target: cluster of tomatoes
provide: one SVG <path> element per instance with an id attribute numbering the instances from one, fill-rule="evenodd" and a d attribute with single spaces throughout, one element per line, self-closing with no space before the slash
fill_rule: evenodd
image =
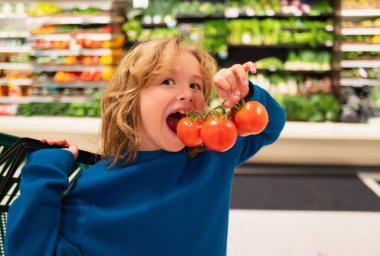
<path id="1" fill-rule="evenodd" d="M 267 126 L 269 117 L 266 109 L 259 101 L 252 101 L 246 102 L 242 101 L 233 108 L 229 110 L 221 106 L 217 107 L 210 111 L 205 115 L 198 113 L 190 112 L 177 123 L 177 134 L 184 145 L 191 147 L 196 147 L 202 145 L 213 151 L 222 152 L 226 151 L 234 145 L 238 136 L 247 136 L 261 133 Z"/>

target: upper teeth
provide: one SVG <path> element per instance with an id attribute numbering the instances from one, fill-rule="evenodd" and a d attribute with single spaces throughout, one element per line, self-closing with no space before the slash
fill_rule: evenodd
<path id="1" fill-rule="evenodd" d="M 178 112 L 182 113 L 180 114 L 186 114 L 186 111 L 183 110 Z"/>

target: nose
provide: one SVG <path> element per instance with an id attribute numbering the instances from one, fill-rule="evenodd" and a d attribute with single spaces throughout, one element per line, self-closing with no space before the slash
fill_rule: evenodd
<path id="1" fill-rule="evenodd" d="M 183 87 L 185 88 L 181 88 L 181 89 L 177 96 L 177 99 L 183 101 L 187 101 L 192 102 L 193 100 L 193 94 L 192 89 L 186 86 Z"/>

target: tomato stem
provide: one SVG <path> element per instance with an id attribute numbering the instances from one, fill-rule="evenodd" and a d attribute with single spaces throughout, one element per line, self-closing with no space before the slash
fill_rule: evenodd
<path id="1" fill-rule="evenodd" d="M 245 104 L 245 100 L 243 98 L 241 99 L 240 100 L 233 108 L 233 109 L 238 110 L 240 110 L 243 106 Z"/>
<path id="2" fill-rule="evenodd" d="M 198 111 L 193 110 L 186 112 L 186 116 L 192 121 L 196 121 L 203 120 L 203 115 Z"/>

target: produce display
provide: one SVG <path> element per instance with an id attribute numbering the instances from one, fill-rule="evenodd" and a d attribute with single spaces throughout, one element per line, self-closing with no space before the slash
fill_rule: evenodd
<path id="1" fill-rule="evenodd" d="M 309 95 L 317 93 L 332 93 L 333 89 L 332 85 L 331 78 L 322 74 L 318 77 L 314 77 L 309 75 L 295 74 L 291 74 L 277 73 L 269 74 L 259 73 L 249 78 L 253 83 L 258 84 L 269 92 L 282 104 L 285 95 Z"/>
<path id="2" fill-rule="evenodd" d="M 374 79 L 379 80 L 379 85 L 380 83 L 380 67 L 376 67 L 378 68 L 357 68 L 345 69 L 342 71 L 341 72 L 341 77 L 346 78 L 357 78 Z"/>
<path id="3" fill-rule="evenodd" d="M 228 29 L 228 44 L 237 45 L 243 44 L 248 45 L 272 45 L 301 44 L 313 46 L 320 45 L 332 45 L 333 37 L 333 33 L 330 31 L 325 31 L 325 28 L 330 25 L 331 21 L 323 23 L 317 21 L 315 27 L 311 28 L 312 21 L 306 22 L 307 26 L 303 26 L 303 20 L 294 21 L 292 22 L 279 20 L 274 18 L 258 19 L 240 19 L 230 20 L 227 25 Z M 302 27 L 302 31 L 297 29 Z M 294 27 L 292 25 L 294 24 L 298 24 Z"/>
<path id="4" fill-rule="evenodd" d="M 29 5 L 26 3 L 0 3 L 0 16 L 6 16 L 4 17 L 10 16 L 10 17 L 19 15 L 22 16 L 26 15 L 26 9 L 27 9 Z"/>
<path id="5" fill-rule="evenodd" d="M 273 71 L 279 70 L 300 71 L 327 71 L 331 70 L 331 53 L 326 51 L 299 50 L 291 50 L 288 55 L 286 61 L 284 62 L 278 58 L 274 57 L 270 57 L 261 59 L 255 62 L 258 69 L 267 69 Z"/>
<path id="6" fill-rule="evenodd" d="M 380 51 L 376 51 L 370 52 L 372 51 L 364 52 L 360 51 L 356 51 L 354 52 L 343 52 L 343 59 L 346 60 L 380 60 Z"/>
<path id="7" fill-rule="evenodd" d="M 374 8 L 372 9 L 380 8 L 380 3 L 377 1 L 356 0 L 355 0 L 343 0 L 341 1 L 342 9 L 369 9 Z"/>
<path id="8" fill-rule="evenodd" d="M 319 93 L 306 96 L 298 95 L 286 95 L 283 99 L 283 105 L 285 109 L 287 116 L 287 120 L 298 121 L 309 121 L 313 122 L 332 121 L 338 121 L 341 105 L 338 99 L 332 95 L 324 93 L 322 94 Z"/>
<path id="9" fill-rule="evenodd" d="M 298 0 L 232 0 L 228 2 L 228 12 L 233 15 L 248 15 L 246 16 L 265 15 L 279 13 L 287 15 L 319 15 L 325 13 L 331 13 L 333 10 L 331 3 L 327 0 L 320 0 L 316 1 L 311 5 L 302 1 Z"/>
<path id="10" fill-rule="evenodd" d="M 290 70 L 308 70 L 323 71 L 327 71 L 331 69 L 331 53 L 326 51 L 299 50 L 300 51 L 290 51 L 286 61 L 284 65 L 285 69 Z"/>
<path id="11" fill-rule="evenodd" d="M 380 45 L 379 29 L 380 20 L 378 16 L 338 17 L 331 1 L 325 0 L 306 1 L 294 0 L 240 0 L 218 1 L 165 1 L 151 0 L 147 8 L 128 9 L 124 17 L 116 17 L 88 0 L 85 5 L 68 9 L 58 1 L 47 3 L 0 3 L 0 18 L 10 19 L 0 30 L 0 112 L 7 115 L 18 112 L 16 106 L 20 106 L 19 115 L 52 115 L 61 112 L 65 115 L 84 116 L 99 112 L 85 106 L 92 93 L 98 93 L 112 76 L 126 48 L 138 41 L 183 36 L 188 42 L 201 44 L 203 48 L 215 56 L 221 68 L 249 60 L 255 61 L 259 72 L 249 79 L 266 89 L 277 98 L 288 112 L 288 120 L 311 121 L 348 121 L 363 122 L 378 112 L 369 109 L 379 109 L 379 104 L 374 95 L 378 95 L 380 52 L 376 47 L 368 49 L 367 45 L 373 46 Z M 339 9 L 379 9 L 377 1 L 342 0 Z M 13 27 L 12 18 L 28 17 L 28 24 Z M 213 96 L 211 106 L 218 105 L 217 95 Z M 336 20 L 341 21 L 340 26 L 335 27 Z M 17 104 L 8 104 L 13 98 Z M 324 104 L 316 104 L 319 99 Z M 45 108 L 53 108 L 51 112 Z"/>
<path id="12" fill-rule="evenodd" d="M 200 23 L 180 23 L 175 27 L 150 27 L 146 24 L 142 25 L 141 21 L 135 20 L 131 20 L 123 24 L 123 29 L 127 35 L 127 39 L 132 42 L 137 41 L 160 39 L 176 36 L 182 36 L 190 42 L 196 43 L 200 42 L 204 49 L 212 53 L 214 53 L 221 58 L 225 58 L 227 55 L 227 29 L 225 20 L 221 19 L 215 19 L 211 20 L 206 20 Z"/>
<path id="13" fill-rule="evenodd" d="M 247 136 L 261 133 L 266 127 L 268 123 L 268 114 L 265 108 L 260 102 L 254 101 L 244 102 L 242 99 L 234 108 L 230 109 L 220 105 L 204 113 L 190 112 L 180 119 L 173 130 L 177 133 L 181 141 L 188 147 L 196 147 L 201 145 L 213 151 L 222 152 L 226 151 L 234 145 L 238 136 Z M 169 127 L 176 123 L 178 113 L 175 113 L 176 116 L 169 116 Z"/>
<path id="14" fill-rule="evenodd" d="M 343 15 L 341 24 L 340 39 L 343 51 L 342 55 L 340 75 L 340 84 L 342 87 L 340 91 L 340 99 L 342 103 L 342 109 L 340 115 L 340 120 L 344 122 L 366 122 L 371 118 L 380 116 L 379 94 L 378 94 L 380 83 L 380 35 L 379 31 L 380 25 L 380 17 L 366 13 L 367 9 L 375 11 L 380 9 L 380 3 L 376 1 L 344 0 L 341 3 L 343 10 L 350 11 L 358 11 L 356 15 Z"/>
<path id="15" fill-rule="evenodd" d="M 365 43 L 376 44 L 380 44 L 380 34 L 378 35 L 344 35 L 343 38 L 343 42 L 346 43 Z"/>
<path id="16" fill-rule="evenodd" d="M 369 99 L 373 102 L 374 106 L 377 110 L 380 110 L 380 84 L 377 85 L 373 87 L 369 90 Z"/>
<path id="17" fill-rule="evenodd" d="M 98 117 L 100 114 L 100 94 L 93 91 L 88 91 L 86 94 L 90 97 L 88 101 L 81 103 L 71 102 L 73 103 L 61 102 L 54 102 L 40 103 L 36 102 L 32 103 L 21 104 L 17 111 L 16 115 L 27 116 L 60 116 L 83 117 Z"/>
<path id="18" fill-rule="evenodd" d="M 347 21 L 342 21 L 342 28 L 353 28 L 351 27 L 365 28 L 380 27 L 380 16 L 379 18 L 371 19 L 366 19 L 359 21 L 353 21 L 345 20 Z"/>
<path id="19" fill-rule="evenodd" d="M 22 14 L 29 20 L 24 26 L 15 22 L 14 28 L 10 22 L 0 33 L 0 49 L 4 49 L 0 52 L 0 104 L 3 110 L 2 114 L 14 114 L 14 106 L 18 107 L 17 115 L 55 115 L 61 111 L 61 115 L 82 116 L 98 116 L 100 112 L 93 107 L 88 108 L 88 104 L 92 94 L 96 94 L 98 90 L 105 86 L 112 76 L 116 66 L 123 54 L 125 45 L 125 36 L 120 28 L 124 18 L 111 13 L 110 9 L 104 9 L 94 6 L 67 9 L 60 6 L 60 1 L 52 3 L 10 4 L 0 4 L 0 11 L 13 15 L 3 16 L 7 19 L 20 18 L 15 14 Z"/>

